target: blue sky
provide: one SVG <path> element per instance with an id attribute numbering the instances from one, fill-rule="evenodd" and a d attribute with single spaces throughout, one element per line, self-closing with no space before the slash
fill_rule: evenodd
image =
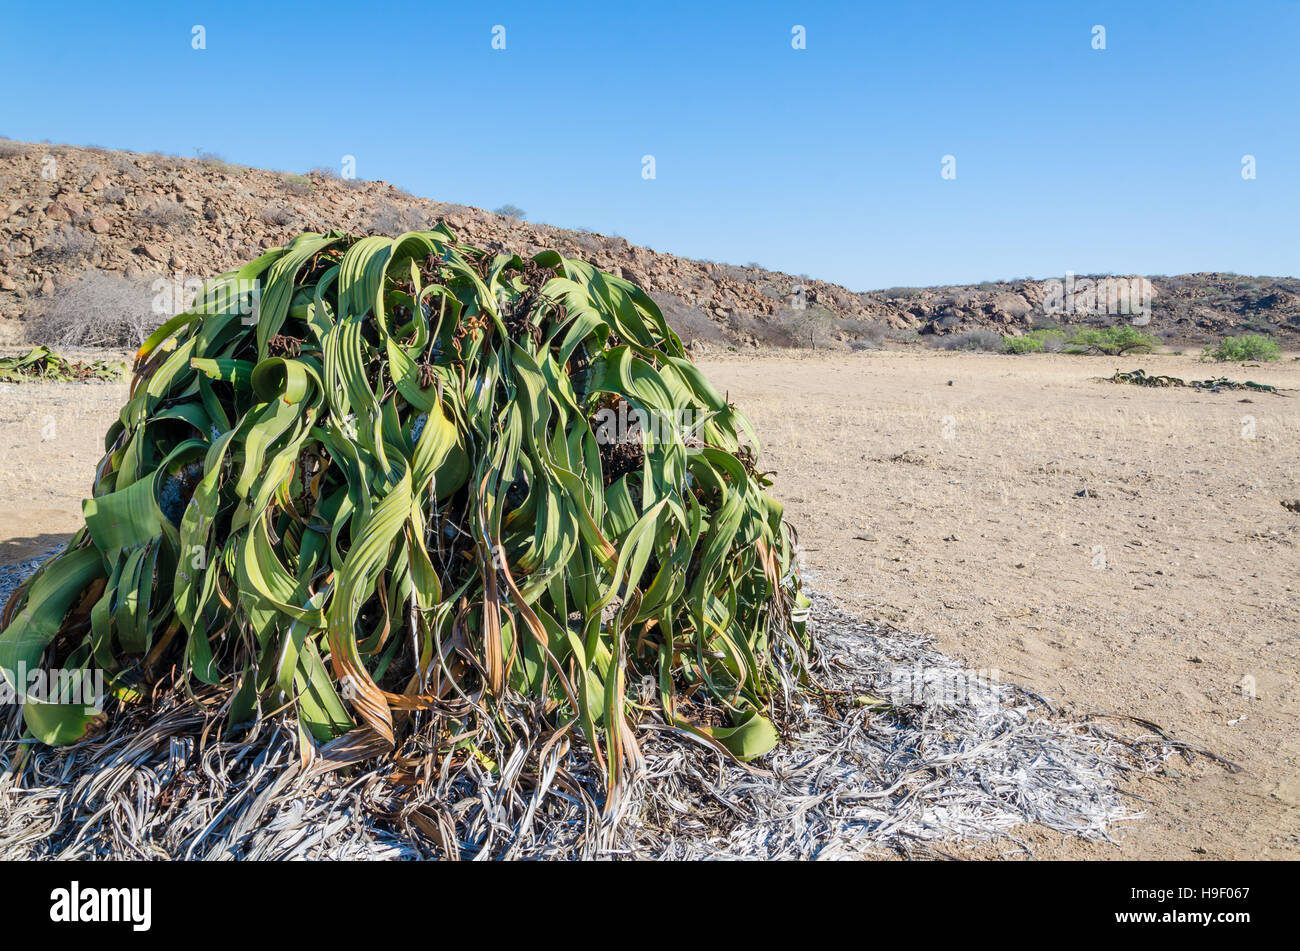
<path id="1" fill-rule="evenodd" d="M 6 6 L 0 17 L 0 133 L 16 138 L 192 155 L 201 148 L 242 164 L 297 171 L 355 156 L 358 177 L 387 180 L 422 196 L 491 208 L 513 202 L 536 221 L 623 235 L 634 242 L 679 254 L 811 274 L 857 289 L 1075 273 L 1175 273 L 1200 270 L 1297 275 L 1300 217 L 1300 1 L 1142 2 L 648 3 L 135 3 L 121 6 L 68 1 Z M 195 24 L 206 28 L 206 50 L 190 47 Z M 1242 156 L 1255 156 L 1256 179 L 1242 179 Z M 790 45 L 795 24 L 806 28 L 806 50 Z M 1106 50 L 1092 49 L 1094 25 L 1105 26 Z M 956 178 L 940 177 L 944 155 L 955 156 Z M 505 26 L 506 49 L 491 48 L 495 25 Z M 645 154 L 655 156 L 655 179 L 641 177 Z"/>

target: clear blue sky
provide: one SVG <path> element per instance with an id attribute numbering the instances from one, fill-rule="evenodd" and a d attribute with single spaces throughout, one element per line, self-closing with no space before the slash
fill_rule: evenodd
<path id="1" fill-rule="evenodd" d="M 139 2 L 120 5 L 68 1 L 5 5 L 0 17 L 0 133 L 19 138 L 191 155 L 200 147 L 242 164 L 298 171 L 356 156 L 358 177 L 388 180 L 419 195 L 490 208 L 514 202 L 533 220 L 612 233 L 665 251 L 824 277 L 855 289 L 1090 272 L 1300 274 L 1300 1 L 1104 2 L 654 3 Z M 642 180 L 642 155 L 655 155 L 657 179 Z M 1242 155 L 1255 155 L 1257 179 L 1242 180 Z M 194 24 L 206 27 L 206 51 L 190 48 Z M 506 26 L 506 50 L 492 50 L 492 27 Z M 944 155 L 956 156 L 956 179 L 939 176 Z M 790 48 L 795 24 L 806 27 L 806 50 Z M 1106 50 L 1092 49 L 1093 26 L 1106 28 Z"/>

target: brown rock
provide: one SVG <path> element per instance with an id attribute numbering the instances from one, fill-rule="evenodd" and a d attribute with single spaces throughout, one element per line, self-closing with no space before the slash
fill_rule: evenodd
<path id="1" fill-rule="evenodd" d="M 106 233 L 110 230 L 111 226 L 108 220 L 102 216 L 96 216 L 89 223 L 90 230 L 97 234 L 102 234 Z"/>
<path id="2" fill-rule="evenodd" d="M 136 254 L 142 254 L 150 259 L 163 264 L 167 259 L 165 252 L 159 245 L 152 243 L 145 243 L 136 248 Z"/>

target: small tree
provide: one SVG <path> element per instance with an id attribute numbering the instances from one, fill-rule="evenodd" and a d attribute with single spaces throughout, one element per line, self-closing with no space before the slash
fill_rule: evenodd
<path id="1" fill-rule="evenodd" d="M 494 210 L 496 214 L 522 221 L 526 219 L 526 212 L 522 209 L 515 205 L 507 203 Z"/>
<path id="2" fill-rule="evenodd" d="M 1132 352 L 1149 352 L 1161 344 L 1159 339 L 1146 334 L 1127 323 L 1104 328 L 1087 328 L 1076 331 L 1066 343 L 1066 352 L 1076 354 L 1099 354 L 1117 356 Z"/>

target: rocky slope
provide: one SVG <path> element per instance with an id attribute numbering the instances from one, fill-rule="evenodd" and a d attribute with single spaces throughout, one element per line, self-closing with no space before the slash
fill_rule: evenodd
<path id="1" fill-rule="evenodd" d="M 118 275 L 137 289 L 141 309 L 158 302 L 157 279 L 166 278 L 176 286 L 222 272 L 303 230 L 342 229 L 391 233 L 423 227 L 442 217 L 463 240 L 482 245 L 498 244 L 527 254 L 548 246 L 629 279 L 654 295 L 684 338 L 707 345 L 840 347 L 987 328 L 1015 335 L 1042 321 L 1051 289 L 1041 281 L 1027 280 L 955 287 L 903 288 L 857 293 L 831 283 L 766 270 L 683 258 L 632 245 L 623 238 L 529 223 L 482 210 L 415 197 L 385 182 L 342 180 L 322 171 L 299 175 L 234 166 L 215 157 L 191 158 L 0 140 L 0 343 L 40 337 L 39 317 L 88 272 Z M 1300 335 L 1300 280 L 1213 274 L 1153 278 L 1153 314 L 1149 328 L 1171 339 L 1207 339 L 1247 329 Z M 1099 318 L 1064 313 L 1057 322 L 1095 321 Z"/>

